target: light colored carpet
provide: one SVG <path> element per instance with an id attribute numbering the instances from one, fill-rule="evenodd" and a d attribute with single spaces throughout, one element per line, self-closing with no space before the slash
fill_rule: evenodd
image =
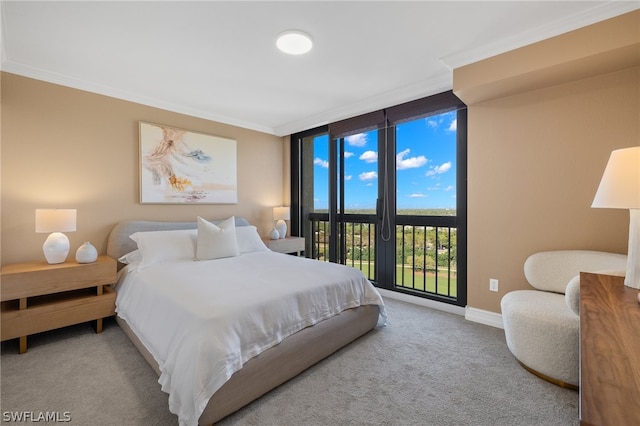
<path id="1" fill-rule="evenodd" d="M 390 321 L 387 327 L 375 330 L 241 410 L 223 420 L 219 425 L 377 425 L 578 425 L 578 393 L 549 384 L 522 369 L 507 349 L 502 330 L 466 321 L 462 317 L 386 298 Z M 176 425 L 178 419 L 168 411 L 167 396 L 161 391 L 154 373 L 113 320 L 107 320 L 102 334 L 94 334 L 89 323 L 29 337 L 29 352 L 18 356 L 16 341 L 3 342 L 0 363 L 2 421 L 9 412 L 68 412 L 74 425 Z"/>

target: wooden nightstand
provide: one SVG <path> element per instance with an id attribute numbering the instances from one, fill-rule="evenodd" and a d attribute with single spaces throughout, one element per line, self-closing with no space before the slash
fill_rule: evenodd
<path id="1" fill-rule="evenodd" d="M 281 253 L 295 253 L 299 255 L 305 250 L 305 238 L 303 237 L 290 236 L 283 239 L 272 240 L 270 239 L 264 239 L 265 244 L 270 250 Z"/>
<path id="2" fill-rule="evenodd" d="M 73 261 L 53 265 L 42 262 L 6 265 L 2 267 L 0 286 L 1 315 L 0 337 L 2 341 L 16 338 L 20 338 L 19 353 L 26 352 L 28 335 L 89 321 L 96 320 L 96 333 L 102 332 L 102 319 L 115 313 L 115 291 L 108 285 L 117 282 L 117 262 L 108 256 L 99 256 L 96 262 L 87 264 L 80 264 Z"/>

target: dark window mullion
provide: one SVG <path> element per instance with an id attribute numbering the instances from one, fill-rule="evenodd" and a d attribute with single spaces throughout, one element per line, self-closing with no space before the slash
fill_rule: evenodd
<path id="1" fill-rule="evenodd" d="M 460 306 L 466 306 L 467 302 L 467 212 L 467 108 L 457 110 L 457 138 L 456 142 L 457 150 L 457 167 L 456 188 L 457 192 L 456 227 L 456 245 L 457 249 L 456 270 L 457 289 L 456 304 Z"/>
<path id="2" fill-rule="evenodd" d="M 344 177 L 345 175 L 344 152 L 344 138 L 339 138 L 337 156 L 339 160 L 339 173 L 337 178 L 339 189 L 339 212 L 338 219 L 340 223 L 340 237 L 339 241 L 340 247 L 340 255 L 341 263 L 346 264 L 347 262 L 347 252 L 346 245 L 347 237 L 346 233 L 345 200 L 345 181 Z"/>
<path id="3" fill-rule="evenodd" d="M 337 140 L 330 137 L 329 142 L 329 212 L 329 262 L 339 263 L 338 254 L 338 246 L 336 238 L 339 238 L 338 223 L 338 197 L 335 190 L 337 186 Z"/>
<path id="4" fill-rule="evenodd" d="M 378 286 L 391 290 L 395 289 L 396 279 L 396 224 L 395 157 L 395 128 L 388 127 L 378 130 L 378 197 L 380 201 L 377 206 L 376 252 L 376 274 Z"/>

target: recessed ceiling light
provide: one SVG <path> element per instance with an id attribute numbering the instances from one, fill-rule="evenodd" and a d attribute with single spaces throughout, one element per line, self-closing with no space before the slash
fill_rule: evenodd
<path id="1" fill-rule="evenodd" d="M 309 52 L 311 49 L 313 44 L 309 35 L 299 30 L 288 30 L 279 34 L 276 43 L 278 49 L 288 54 L 297 55 L 303 54 Z"/>

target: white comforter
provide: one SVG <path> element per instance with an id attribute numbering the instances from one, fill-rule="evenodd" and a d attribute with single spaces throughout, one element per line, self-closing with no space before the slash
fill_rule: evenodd
<path id="1" fill-rule="evenodd" d="M 380 324 L 386 321 L 383 302 L 378 292 L 360 271 L 346 266 L 264 251 L 260 251 L 229 258 L 206 261 L 183 260 L 160 264 L 138 271 L 131 264 L 118 282 L 116 311 L 129 325 L 158 363 L 161 371 L 159 382 L 169 395 L 169 410 L 179 416 L 180 425 L 195 425 L 211 396 L 248 360 L 300 330 L 352 307 L 373 304 L 381 306 Z"/>

